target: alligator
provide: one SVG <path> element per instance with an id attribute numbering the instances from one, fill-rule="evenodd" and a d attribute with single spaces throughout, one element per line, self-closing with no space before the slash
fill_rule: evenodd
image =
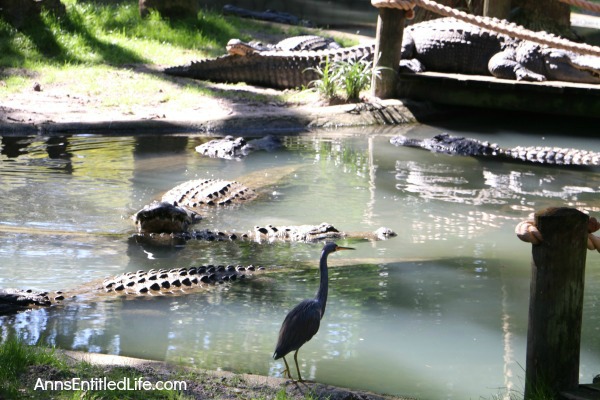
<path id="1" fill-rule="evenodd" d="M 498 78 L 531 81 L 558 80 L 571 82 L 600 83 L 600 57 L 583 55 L 544 46 L 485 30 L 474 25 L 451 18 L 442 18 L 411 25 L 404 30 L 400 68 L 401 72 L 414 72 L 431 71 L 468 74 L 491 75 Z M 246 55 L 229 55 L 193 62 L 188 65 L 171 67 L 164 70 L 165 74 L 204 80 L 234 83 L 240 82 L 279 89 L 286 89 L 307 86 L 320 77 L 315 69 L 324 65 L 327 60 L 331 62 L 359 60 L 372 63 L 375 47 L 374 42 L 346 48 L 322 50 L 282 51 L 273 50 L 252 52 Z"/>
<path id="2" fill-rule="evenodd" d="M 282 146 L 281 139 L 272 135 L 268 135 L 262 138 L 247 141 L 242 137 L 235 138 L 232 136 L 227 136 L 221 139 L 216 139 L 195 147 L 197 152 L 203 155 L 214 158 L 233 159 L 239 160 L 245 157 L 253 151 L 262 150 L 272 151 Z"/>
<path id="3" fill-rule="evenodd" d="M 70 299 L 93 301 L 113 295 L 140 296 L 157 296 L 186 294 L 202 290 L 215 285 L 245 279 L 255 273 L 266 270 L 264 266 L 204 265 L 197 267 L 153 270 L 123 273 L 118 275 L 88 283 L 72 290 L 50 292 L 19 289 L 0 289 L 0 315 L 13 313 L 25 310 L 58 305 Z"/>
<path id="4" fill-rule="evenodd" d="M 196 179 L 183 182 L 165 193 L 160 200 L 145 206 L 132 217 L 137 227 L 138 232 L 142 234 L 153 233 L 182 233 L 187 231 L 190 226 L 200 221 L 200 213 L 210 208 L 222 206 L 239 205 L 253 200 L 260 196 L 262 188 L 274 184 L 297 170 L 298 166 L 287 166 L 259 171 L 247 175 L 242 179 L 254 187 L 254 190 L 239 182 L 219 179 Z"/>
<path id="5" fill-rule="evenodd" d="M 190 231 L 176 234 L 158 234 L 150 233 L 133 235 L 132 239 L 141 244 L 164 244 L 182 244 L 189 240 L 216 241 L 254 241 L 259 243 L 264 242 L 317 242 L 341 239 L 368 240 L 385 240 L 398 235 L 392 230 L 382 226 L 374 231 L 356 232 L 348 232 L 339 230 L 329 223 L 324 222 L 317 225 L 301 225 L 279 226 L 270 225 L 260 226 L 255 226 L 252 230 L 244 232 L 237 232 L 207 229 Z"/>
<path id="6" fill-rule="evenodd" d="M 338 49 L 343 48 L 333 39 L 315 35 L 304 35 L 300 36 L 295 36 L 284 39 L 275 44 L 266 44 L 257 41 L 245 42 L 238 39 L 230 39 L 226 47 L 228 54 L 235 55 L 246 56 L 250 54 L 268 51 L 312 51 L 332 49 Z"/>
<path id="7" fill-rule="evenodd" d="M 132 216 L 137 227 L 139 233 L 177 233 L 186 232 L 191 225 L 199 222 L 201 218 L 199 212 L 208 207 L 240 204 L 258 197 L 255 191 L 238 182 L 216 179 L 200 179 L 187 181 L 171 189 L 163 195 L 161 201 L 155 201 L 143 208 Z"/>
<path id="8" fill-rule="evenodd" d="M 503 161 L 512 161 L 553 165 L 582 167 L 600 165 L 600 153 L 591 151 L 568 148 L 550 147 L 534 147 L 521 146 L 505 149 L 496 145 L 470 138 L 456 137 L 443 133 L 430 138 L 423 139 L 409 138 L 401 135 L 392 137 L 390 141 L 393 145 L 419 148 L 438 153 L 443 153 L 453 155 L 494 158 Z"/>

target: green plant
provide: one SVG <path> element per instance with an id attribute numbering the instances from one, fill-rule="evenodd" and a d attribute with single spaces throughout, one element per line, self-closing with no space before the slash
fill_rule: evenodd
<path id="1" fill-rule="evenodd" d="M 326 100 L 331 101 L 337 97 L 338 85 L 338 79 L 335 64 L 330 63 L 329 57 L 327 57 L 324 65 L 308 69 L 316 72 L 320 78 L 316 80 L 311 81 L 310 85 L 315 89 L 321 98 Z"/>
<path id="2" fill-rule="evenodd" d="M 346 95 L 347 100 L 351 102 L 359 101 L 360 92 L 367 89 L 370 85 L 372 73 L 372 63 L 362 58 L 360 59 L 350 59 L 352 60 L 338 62 L 335 68 L 336 74 L 340 82 L 340 84 Z"/>
<path id="3" fill-rule="evenodd" d="M 338 92 L 344 92 L 346 101 L 350 102 L 354 102 L 358 101 L 362 91 L 368 89 L 371 83 L 372 73 L 379 75 L 381 68 L 377 68 L 373 72 L 372 63 L 364 57 L 359 59 L 353 59 L 345 61 L 337 61 L 332 64 L 328 57 L 324 65 L 308 69 L 316 72 L 320 78 L 310 82 L 311 85 L 317 92 L 321 98 L 333 102 L 339 98 Z"/>

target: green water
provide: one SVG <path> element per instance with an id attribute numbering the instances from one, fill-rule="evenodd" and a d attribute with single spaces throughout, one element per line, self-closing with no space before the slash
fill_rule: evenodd
<path id="1" fill-rule="evenodd" d="M 239 207 L 208 212 L 200 227 L 245 231 L 262 224 L 299 224 L 328 222 L 345 231 L 369 231 L 385 225 L 399 233 L 395 239 L 377 242 L 348 242 L 356 251 L 331 254 L 330 288 L 327 311 L 318 334 L 299 351 L 303 377 L 331 384 L 428 399 L 478 399 L 523 389 L 531 247 L 515 239 L 514 226 L 532 211 L 553 205 L 569 205 L 597 214 L 599 207 L 600 175 L 597 171 L 569 170 L 453 157 L 389 145 L 389 137 L 400 132 L 425 138 L 443 130 L 507 145 L 524 144 L 564 145 L 600 151 L 600 142 L 589 137 L 567 136 L 560 125 L 547 132 L 534 125 L 524 132 L 512 127 L 490 129 L 485 125 L 471 127 L 449 124 L 443 128 L 424 125 L 368 130 L 318 132 L 284 137 L 284 149 L 254 153 L 242 161 L 206 159 L 194 152 L 194 147 L 210 138 L 198 135 L 111 137 L 87 135 L 60 137 L 2 137 L 0 160 L 0 287 L 64 289 L 105 276 L 139 269 L 185 267 L 207 263 L 277 265 L 276 272 L 186 296 L 126 300 L 114 299 L 92 303 L 68 302 L 63 306 L 0 318 L 0 337 L 16 332 L 28 342 L 42 341 L 62 348 L 181 362 L 203 368 L 281 376 L 283 362 L 271 359 L 280 325 L 288 310 L 301 300 L 314 295 L 319 281 L 316 266 L 322 244 L 189 242 L 184 248 L 160 252 L 129 243 L 126 236 L 134 230 L 129 216 L 177 183 L 196 178 L 234 179 L 252 172 L 286 166 L 300 166 L 292 175 L 266 191 L 262 200 Z M 599 255 L 588 253 L 580 380 L 587 383 L 600 372 Z"/>

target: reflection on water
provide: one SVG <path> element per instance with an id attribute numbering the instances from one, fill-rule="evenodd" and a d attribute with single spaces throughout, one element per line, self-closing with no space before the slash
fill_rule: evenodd
<path id="1" fill-rule="evenodd" d="M 0 318 L 0 337 L 17 334 L 29 343 L 44 342 L 63 348 L 181 362 L 199 367 L 280 376 L 284 364 L 271 358 L 280 324 L 290 307 L 315 293 L 319 278 L 316 266 L 321 244 L 206 243 L 194 240 L 173 250 L 144 248 L 127 238 L 134 228 L 128 217 L 177 183 L 196 178 L 234 179 L 259 170 L 301 165 L 292 176 L 265 191 L 261 200 L 238 207 L 207 212 L 200 227 L 245 231 L 257 225 L 319 223 L 325 221 L 345 230 L 368 231 L 385 225 L 399 233 L 392 241 L 351 243 L 356 252 L 331 255 L 330 290 L 327 311 L 318 334 L 299 351 L 303 376 L 321 382 L 430 399 L 490 398 L 523 387 L 529 281 L 529 247 L 514 239 L 514 225 L 533 211 L 548 206 L 567 205 L 597 212 L 600 177 L 597 171 L 570 170 L 448 156 L 389 145 L 388 139 L 407 127 L 364 132 L 320 132 L 284 138 L 285 147 L 274 152 L 256 152 L 241 162 L 203 158 L 193 152 L 194 147 L 213 138 L 193 135 L 117 137 L 87 136 L 0 138 L 0 287 L 29 287 L 37 289 L 63 289 L 119 272 L 219 263 L 276 265 L 277 271 L 191 295 L 79 302 Z M 600 372 L 599 259 L 591 254 L 588 258 L 581 363 L 582 382 Z M 516 141 L 536 141 L 512 131 L 468 135 L 509 145 Z M 439 129 L 420 125 L 406 134 L 424 137 L 439 133 Z M 597 148 L 595 140 L 573 138 L 570 147 Z M 549 135 L 543 144 L 550 145 L 565 139 Z"/>

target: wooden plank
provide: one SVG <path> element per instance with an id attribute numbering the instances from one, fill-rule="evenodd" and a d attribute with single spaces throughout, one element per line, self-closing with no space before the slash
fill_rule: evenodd
<path id="1" fill-rule="evenodd" d="M 589 216 L 573 208 L 550 208 L 539 212 L 535 216 L 536 225 L 545 240 L 541 244 L 532 246 L 532 271 L 527 342 L 525 392 L 525 398 L 533 398 L 534 393 L 544 393 L 548 391 L 554 394 L 578 388 L 585 265 L 587 249 L 588 222 Z"/>
<path id="2" fill-rule="evenodd" d="M 400 73 L 397 89 L 397 97 L 419 100 L 448 105 L 457 106 L 479 107 L 496 109 L 548 113 L 559 115 L 600 118 L 600 85 L 552 81 L 542 82 L 528 82 L 500 79 L 490 76 L 468 75 L 428 72 L 415 74 L 411 73 Z"/>

